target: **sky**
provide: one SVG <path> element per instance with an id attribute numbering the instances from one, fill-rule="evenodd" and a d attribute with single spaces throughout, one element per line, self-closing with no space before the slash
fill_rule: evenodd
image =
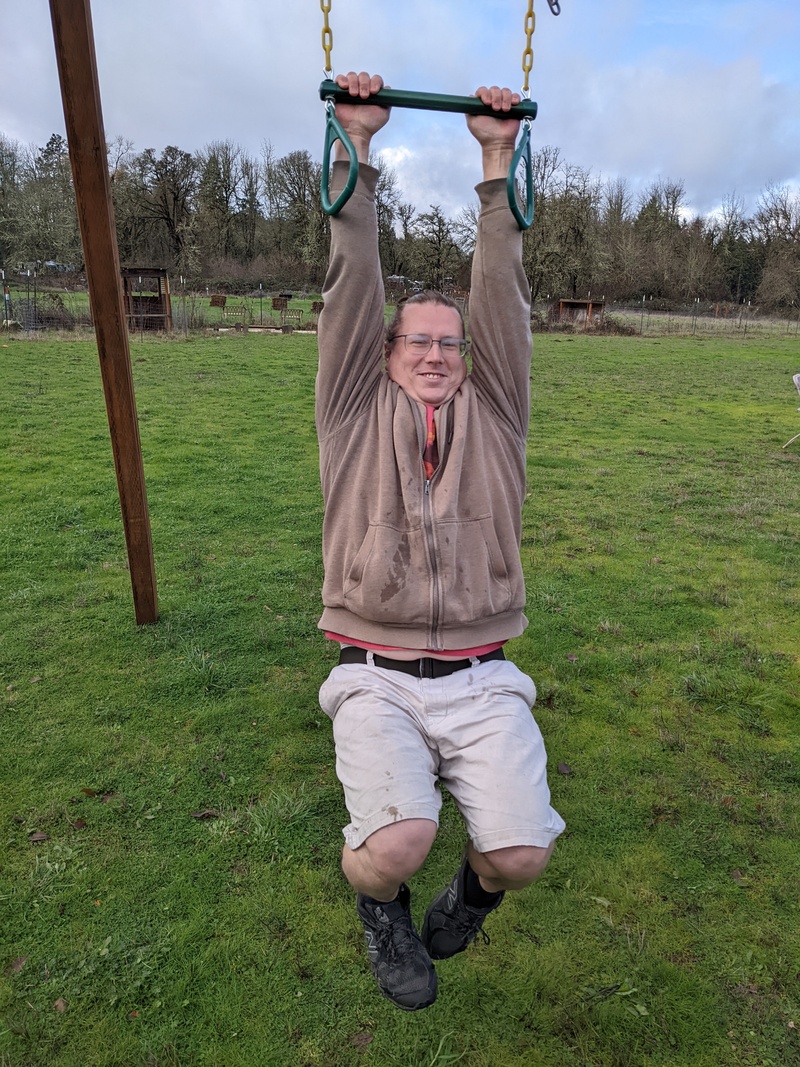
<path id="1" fill-rule="evenodd" d="M 793 0 L 561 0 L 561 16 L 553 17 L 545 0 L 537 0 L 530 92 L 540 109 L 532 131 L 534 147 L 556 146 L 564 159 L 603 179 L 626 178 L 636 196 L 658 179 L 684 183 L 688 211 L 706 216 L 734 195 L 751 214 L 765 188 L 772 184 L 800 190 L 800 2 Z M 190 152 L 227 138 L 257 158 L 268 141 L 278 156 L 300 149 L 321 160 L 325 117 L 318 90 L 324 73 L 323 16 L 318 0 L 136 0 L 92 0 L 92 15 L 106 140 L 122 135 L 138 151 L 175 145 Z M 380 72 L 394 88 L 466 95 L 483 83 L 522 87 L 526 0 L 331 0 L 332 66 L 336 73 L 354 69 Z M 402 197 L 422 211 L 436 203 L 449 215 L 474 201 L 480 156 L 461 116 L 398 109 L 373 144 L 397 174 Z M 25 145 L 43 146 L 52 133 L 65 133 L 48 2 L 27 0 L 6 7 L 0 19 L 0 133 Z"/>

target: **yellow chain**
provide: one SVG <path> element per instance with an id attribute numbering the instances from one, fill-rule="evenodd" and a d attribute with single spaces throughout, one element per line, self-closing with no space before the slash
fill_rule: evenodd
<path id="1" fill-rule="evenodd" d="M 533 66 L 534 55 L 532 47 L 532 41 L 535 29 L 536 21 L 534 10 L 534 0 L 529 0 L 528 10 L 525 19 L 526 45 L 522 59 L 522 67 L 524 75 L 524 80 L 522 92 L 525 97 L 529 97 L 529 76 Z"/>
<path id="2" fill-rule="evenodd" d="M 324 26 L 322 32 L 322 45 L 325 55 L 325 72 L 328 77 L 332 76 L 331 54 L 333 43 L 333 36 L 332 31 L 329 25 L 329 14 L 331 10 L 332 0 L 320 0 L 320 6 L 324 16 Z"/>

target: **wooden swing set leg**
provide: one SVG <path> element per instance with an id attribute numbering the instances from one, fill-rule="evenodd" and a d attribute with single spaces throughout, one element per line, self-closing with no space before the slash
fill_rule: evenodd
<path id="1" fill-rule="evenodd" d="M 109 178 L 89 0 L 49 0 L 76 201 L 95 329 L 133 592 L 135 616 L 137 624 L 153 623 L 159 618 L 150 524 L 135 401 L 127 324 L 124 309 L 120 267 Z"/>

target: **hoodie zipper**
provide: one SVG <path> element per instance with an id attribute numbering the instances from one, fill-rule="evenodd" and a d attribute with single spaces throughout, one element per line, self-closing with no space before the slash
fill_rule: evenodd
<path id="1" fill-rule="evenodd" d="M 441 597 L 439 575 L 435 549 L 430 491 L 431 479 L 426 479 L 424 488 L 423 505 L 423 515 L 425 534 L 431 571 L 431 578 L 433 585 L 431 628 L 428 646 L 432 651 L 439 651 L 439 644 L 438 635 Z"/>
<path id="2" fill-rule="evenodd" d="M 439 651 L 441 646 L 438 635 L 440 622 L 441 594 L 440 582 L 433 531 L 433 521 L 431 499 L 431 482 L 438 472 L 438 467 L 432 477 L 424 479 L 423 506 L 423 522 L 433 585 L 432 610 L 430 635 L 428 646 L 432 651 Z M 439 468 L 445 458 L 440 454 Z M 422 456 L 419 462 L 422 466 Z"/>

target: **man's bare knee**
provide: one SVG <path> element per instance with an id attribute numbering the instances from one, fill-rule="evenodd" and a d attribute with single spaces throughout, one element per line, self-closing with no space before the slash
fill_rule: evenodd
<path id="1" fill-rule="evenodd" d="M 408 819 L 389 825 L 372 833 L 359 848 L 354 850 L 345 847 L 342 859 L 342 868 L 349 882 L 360 891 L 382 899 L 387 892 L 391 894 L 403 882 L 410 878 L 423 865 L 435 838 L 437 830 L 436 822 L 426 819 Z"/>
<path id="2" fill-rule="evenodd" d="M 436 834 L 436 824 L 427 819 L 412 819 L 401 821 L 379 829 L 367 839 L 362 847 L 367 850 L 372 865 L 376 872 L 387 878 L 397 878 L 400 882 L 411 877 L 422 865 L 427 857 Z"/>
<path id="3" fill-rule="evenodd" d="M 480 877 L 484 887 L 492 891 L 503 889 L 514 890 L 521 889 L 535 881 L 545 869 L 552 853 L 555 841 L 547 847 L 527 846 L 515 846 L 494 850 L 484 853 L 477 853 L 474 849 L 470 849 L 470 864 Z"/>

